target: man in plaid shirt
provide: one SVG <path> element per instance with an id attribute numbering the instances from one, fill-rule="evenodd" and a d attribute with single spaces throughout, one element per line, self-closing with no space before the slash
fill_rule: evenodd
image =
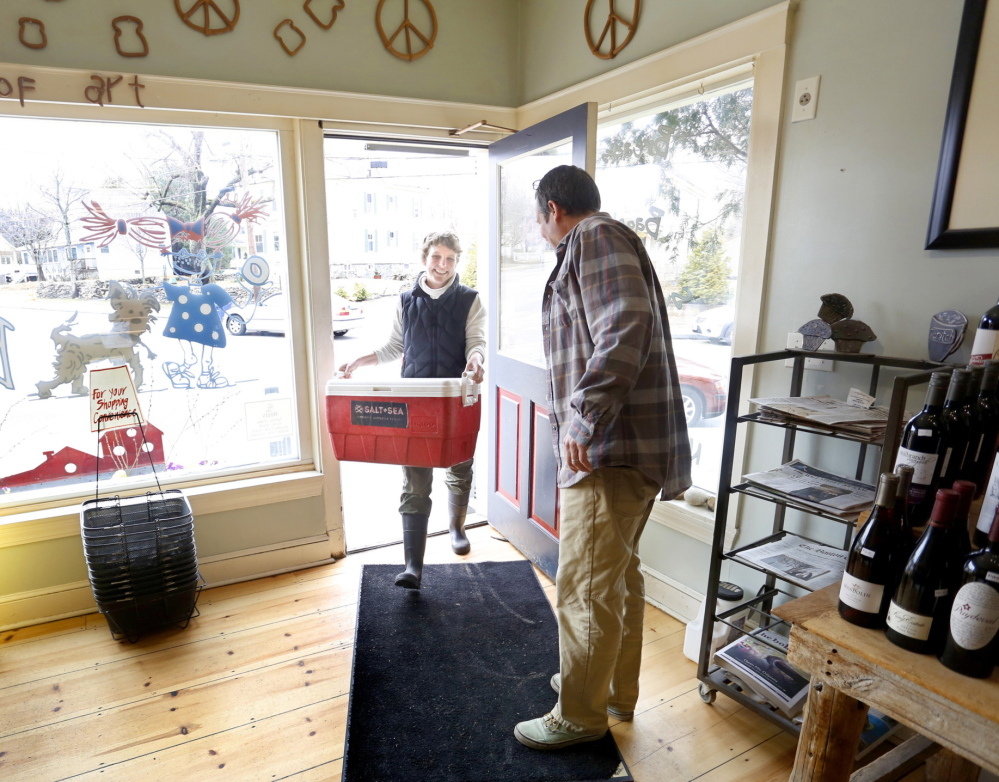
<path id="1" fill-rule="evenodd" d="M 537 749 L 555 749 L 601 738 L 608 730 L 607 717 L 630 721 L 637 701 L 645 599 L 637 546 L 657 495 L 671 500 L 690 486 L 691 455 L 663 293 L 642 240 L 629 228 L 601 211 L 598 186 L 583 169 L 561 165 L 548 173 L 536 186 L 537 218 L 543 237 L 556 249 L 557 263 L 546 285 L 542 313 L 550 415 L 560 490 L 560 540 L 556 608 L 559 626 L 560 670 L 550 681 L 559 696 L 557 705 L 543 717 L 517 724 L 514 734 L 521 743 Z"/>

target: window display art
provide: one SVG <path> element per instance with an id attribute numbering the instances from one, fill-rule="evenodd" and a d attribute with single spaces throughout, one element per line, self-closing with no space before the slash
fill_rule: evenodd
<path id="1" fill-rule="evenodd" d="M 172 481 L 272 468 L 300 460 L 298 395 L 295 385 L 295 340 L 288 311 L 293 274 L 282 204 L 280 137 L 271 130 L 90 122 L 15 117 L 0 119 L 0 134 L 25 154 L 12 157 L 0 191 L 0 228 L 11 266 L 29 273 L 0 276 L 0 316 L 13 327 L 0 329 L 0 507 L 19 506 L 56 495 L 68 498 L 92 491 L 97 460 L 106 459 L 89 430 L 86 406 L 94 389 L 85 373 L 121 365 L 131 373 L 144 414 L 162 430 L 161 479 Z M 99 475 L 118 491 L 141 485 L 150 476 L 129 467 L 109 469 Z M 63 212 L 48 207 L 54 172 L 61 173 L 62 191 L 79 195 Z M 281 427 L 261 428 L 264 405 L 279 405 L 285 412 Z M 226 328 L 232 313 L 253 322 L 243 337 Z M 25 218 L 38 216 L 38 230 L 29 235 Z M 26 475 L 24 484 L 6 479 Z"/>
<path id="2" fill-rule="evenodd" d="M 136 387 L 141 386 L 144 378 L 143 369 L 136 351 L 140 345 L 145 348 L 151 361 L 156 357 L 148 347 L 141 342 L 142 335 L 151 330 L 151 324 L 161 306 L 155 295 L 147 291 L 139 294 L 130 286 L 111 281 L 108 295 L 113 311 L 108 317 L 112 325 L 110 332 L 78 336 L 70 334 L 76 315 L 52 330 L 51 337 L 56 346 L 56 357 L 53 363 L 56 372 L 53 380 L 36 382 L 39 398 L 50 398 L 54 389 L 64 384 L 70 384 L 72 393 L 86 396 L 89 392 L 82 379 L 89 363 L 105 360 L 122 360 L 131 367 Z"/>

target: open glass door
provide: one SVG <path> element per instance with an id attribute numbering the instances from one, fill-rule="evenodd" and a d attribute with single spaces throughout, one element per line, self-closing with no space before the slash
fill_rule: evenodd
<path id="1" fill-rule="evenodd" d="M 489 385 L 487 398 L 491 406 L 488 518 L 491 525 L 548 575 L 554 578 L 557 565 L 559 536 L 557 474 L 546 397 L 546 376 L 541 324 L 541 304 L 545 286 L 555 262 L 555 255 L 542 238 L 536 222 L 534 184 L 557 165 L 573 164 L 594 174 L 597 106 L 586 103 L 490 145 L 490 185 L 491 193 L 489 314 Z"/>

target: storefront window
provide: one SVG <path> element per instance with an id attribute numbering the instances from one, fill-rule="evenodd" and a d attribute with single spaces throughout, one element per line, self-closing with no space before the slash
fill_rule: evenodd
<path id="1" fill-rule="evenodd" d="M 599 125 L 596 179 L 603 197 L 603 209 L 638 231 L 652 259 L 668 301 L 668 312 L 692 446 L 694 484 L 710 491 L 717 489 L 735 314 L 734 301 L 740 266 L 743 210 L 753 89 L 745 82 L 621 119 L 611 119 Z"/>
<path id="2" fill-rule="evenodd" d="M 91 492 L 99 475 L 101 491 L 117 491 L 149 479 L 154 468 L 161 482 L 226 474 L 298 461 L 300 450 L 293 378 L 286 246 L 277 132 L 270 131 L 1 117 L 0 134 L 8 153 L 0 193 L 0 248 L 11 247 L 30 261 L 0 278 L 0 506 Z M 89 370 L 128 366 L 147 424 L 102 435 L 92 432 Z"/>

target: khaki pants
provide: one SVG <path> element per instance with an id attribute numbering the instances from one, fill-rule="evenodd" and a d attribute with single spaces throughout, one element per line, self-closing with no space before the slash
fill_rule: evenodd
<path id="1" fill-rule="evenodd" d="M 636 469 L 624 467 L 599 468 L 581 482 L 560 492 L 560 543 L 556 605 L 558 621 L 561 683 L 559 701 L 552 713 L 571 729 L 598 733 L 607 729 L 607 705 L 623 712 L 633 711 L 638 698 L 638 682 L 642 653 L 644 609 L 644 583 L 638 552 L 639 541 L 660 488 Z"/>
<path id="2" fill-rule="evenodd" d="M 399 510 L 400 514 L 418 514 L 429 515 L 431 511 L 431 496 L 433 476 L 433 468 L 407 466 L 403 466 L 403 483 Z M 450 493 L 459 495 L 471 493 L 473 479 L 473 458 L 445 469 L 445 483 Z"/>

